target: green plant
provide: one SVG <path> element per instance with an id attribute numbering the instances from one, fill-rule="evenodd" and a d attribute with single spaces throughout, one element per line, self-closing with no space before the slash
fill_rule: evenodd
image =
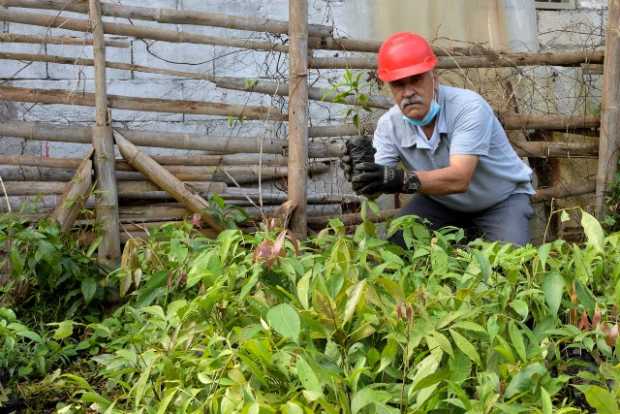
<path id="1" fill-rule="evenodd" d="M 581 213 L 587 242 L 582 246 L 559 241 L 538 246 L 517 247 L 477 240 L 464 247 L 462 232 L 452 228 L 432 233 L 414 217 L 401 217 L 389 223 L 389 233 L 402 229 L 407 248 L 403 249 L 379 238 L 374 224 L 366 221 L 350 236 L 337 218 L 314 238 L 300 244 L 282 229 L 266 227 L 251 235 L 231 227 L 212 241 L 191 230 L 191 225 L 166 226 L 143 243 L 135 242 L 125 248 L 122 268 L 109 279 L 118 281 L 125 302 L 106 316 L 81 324 L 67 320 L 53 326 L 62 338 L 63 349 L 78 347 L 87 350 L 38 382 L 30 382 L 28 398 L 35 400 L 51 380 L 64 395 L 52 401 L 58 412 L 157 413 L 294 413 L 315 412 L 360 414 L 381 413 L 579 413 L 594 409 L 601 413 L 618 412 L 620 347 L 617 339 L 620 292 L 620 233 L 606 235 L 594 217 Z M 22 387 L 15 387 L 13 393 L 25 398 Z"/>
<path id="2" fill-rule="evenodd" d="M 364 90 L 368 89 L 368 85 L 362 82 L 361 77 L 364 76 L 362 72 L 355 73 L 347 68 L 343 73 L 342 80 L 332 85 L 330 90 L 321 98 L 324 100 L 328 98 L 333 102 L 345 104 L 350 103 L 349 97 L 353 97 L 355 106 L 348 108 L 345 114 L 346 119 L 351 118 L 356 127 L 360 128 L 360 110 L 370 112 L 369 101 L 369 95 Z"/>
<path id="3" fill-rule="evenodd" d="M 0 304 L 22 310 L 28 310 L 32 317 L 45 322 L 69 318 L 87 309 L 99 308 L 105 297 L 105 274 L 96 264 L 92 257 L 97 241 L 87 248 L 81 247 L 78 237 L 65 237 L 55 222 L 44 220 L 32 225 L 21 219 L 16 219 L 10 215 L 5 215 L 0 220 L 0 245 L 4 246 L 0 267 L 6 272 L 5 281 L 0 286 Z"/>

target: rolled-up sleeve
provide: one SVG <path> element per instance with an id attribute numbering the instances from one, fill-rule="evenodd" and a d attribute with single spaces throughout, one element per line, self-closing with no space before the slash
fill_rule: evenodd
<path id="1" fill-rule="evenodd" d="M 487 156 L 491 145 L 491 141 L 493 134 L 493 126 L 494 114 L 489 106 L 481 103 L 464 108 L 455 120 L 454 130 L 451 138 L 450 155 L 470 155 Z"/>
<path id="2" fill-rule="evenodd" d="M 385 119 L 381 118 L 379 121 L 375 130 L 373 141 L 373 145 L 376 150 L 375 157 L 375 163 L 386 166 L 394 166 L 398 164 L 400 160 L 400 154 L 397 146 L 394 141 L 394 132 L 391 123 Z"/>

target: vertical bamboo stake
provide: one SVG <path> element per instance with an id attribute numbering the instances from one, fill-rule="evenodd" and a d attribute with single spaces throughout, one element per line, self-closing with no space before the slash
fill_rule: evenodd
<path id="1" fill-rule="evenodd" d="M 96 200 L 96 213 L 98 224 L 102 231 L 102 240 L 98 252 L 98 262 L 109 267 L 115 267 L 119 264 L 120 252 L 120 245 L 118 199 L 116 180 L 115 176 L 114 145 L 111 128 L 108 116 L 106 77 L 106 66 L 105 43 L 103 27 L 101 16 L 101 6 L 98 0 L 89 0 L 90 22 L 93 34 L 94 48 L 96 96 L 96 125 L 93 129 L 92 141 L 95 152 L 95 167 L 97 183 Z"/>
<path id="2" fill-rule="evenodd" d="M 596 213 L 599 218 L 605 213 L 605 198 L 606 192 L 616 173 L 620 146 L 620 51 L 620 0 L 608 0 L 608 23 L 606 37 L 606 47 L 604 64 L 603 91 L 601 106 L 601 118 L 598 171 L 596 183 Z"/>
<path id="3" fill-rule="evenodd" d="M 307 194 L 308 132 L 308 118 L 307 114 L 308 94 L 307 76 L 308 68 L 308 0 L 289 0 L 289 98 L 289 131 L 288 198 L 296 207 L 291 219 L 291 228 L 298 237 L 303 238 L 307 237 L 307 219 L 306 215 L 307 199 Z"/>

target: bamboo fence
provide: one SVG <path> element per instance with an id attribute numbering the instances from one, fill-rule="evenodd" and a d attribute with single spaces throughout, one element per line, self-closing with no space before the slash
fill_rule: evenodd
<path id="1" fill-rule="evenodd" d="M 0 85 L 0 100 L 41 105 L 70 105 L 96 108 L 96 127 L 60 126 L 37 122 L 9 121 L 0 123 L 0 136 L 32 140 L 86 144 L 95 147 L 94 164 L 87 159 L 0 155 L 7 197 L 46 195 L 64 195 L 52 215 L 66 232 L 78 216 L 76 205 L 93 206 L 88 192 L 95 182 L 97 199 L 108 196 L 97 209 L 97 217 L 104 225 L 104 241 L 98 254 L 103 264 L 114 264 L 120 254 L 119 241 L 127 237 L 122 225 L 136 220 L 144 222 L 181 219 L 191 213 L 198 213 L 209 227 L 205 232 L 214 237 L 223 225 L 210 215 L 208 197 L 217 193 L 233 205 L 250 205 L 255 218 L 276 211 L 276 205 L 290 199 L 295 207 L 291 225 L 303 237 L 309 227 L 324 226 L 329 216 L 342 213 L 342 205 L 358 205 L 361 199 L 351 194 L 335 195 L 307 191 L 308 175 L 321 174 L 330 169 L 326 163 L 344 156 L 344 137 L 373 133 L 374 122 L 308 127 L 308 100 L 386 111 L 393 103 L 383 95 L 369 95 L 362 101 L 356 96 L 337 97 L 333 89 L 307 85 L 310 69 L 375 69 L 379 42 L 335 37 L 331 26 L 308 24 L 307 0 L 289 0 L 289 21 L 185 10 L 130 6 L 95 0 L 0 0 L 0 21 L 81 32 L 86 35 L 43 36 L 0 33 L 0 42 L 93 46 L 94 59 L 31 53 L 0 52 L 0 59 L 95 68 L 96 92 L 28 88 Z M 618 87 L 618 21 L 620 0 L 609 0 L 610 16 L 606 48 L 542 53 L 511 53 L 478 47 L 434 48 L 439 58 L 438 69 L 507 68 L 544 65 L 593 68 L 604 66 L 605 92 L 601 116 L 569 116 L 497 112 L 505 130 L 532 131 L 572 131 L 602 134 L 599 141 L 561 142 L 514 140 L 512 144 L 520 156 L 532 158 L 600 158 L 598 182 L 580 186 L 540 188 L 534 198 L 538 201 L 596 192 L 599 212 L 608 182 L 615 172 L 618 149 L 616 104 Z M 128 48 L 132 39 L 215 46 L 273 53 L 289 53 L 288 81 L 239 78 L 105 60 L 105 47 Z M 270 107 L 199 101 L 163 99 L 110 95 L 105 88 L 105 68 L 209 82 L 216 88 L 288 98 L 288 112 Z M 221 136 L 111 127 L 110 109 L 213 116 L 274 123 L 288 122 L 288 140 L 266 136 Z M 143 22 L 213 27 L 289 36 L 287 45 L 278 41 L 223 37 L 165 29 Z M 142 147 L 178 149 L 192 152 L 185 156 L 147 156 Z M 262 181 L 288 179 L 288 195 L 261 189 Z M 316 57 L 313 52 L 320 49 L 347 52 L 345 57 Z M 348 226 L 359 221 L 359 216 L 343 215 L 342 219 Z M 53 16 L 23 9 L 56 10 Z M 63 12 L 83 14 L 85 18 L 66 17 Z M 124 159 L 114 159 L 114 143 Z M 385 211 L 377 219 L 392 217 L 394 212 Z M 102 16 L 116 18 L 114 23 L 102 20 Z M 145 227 L 131 229 L 143 236 Z M 175 200 L 181 204 L 151 204 Z M 255 205 L 265 205 L 261 212 Z"/>

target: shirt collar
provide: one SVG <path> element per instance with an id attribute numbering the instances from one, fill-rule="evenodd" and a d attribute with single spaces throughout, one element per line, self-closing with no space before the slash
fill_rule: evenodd
<path id="1" fill-rule="evenodd" d="M 443 98 L 442 87 L 439 85 L 438 96 L 438 102 L 441 107 L 432 137 L 427 139 L 421 127 L 412 125 L 407 122 L 408 121 L 402 120 L 411 133 L 401 139 L 401 146 L 405 148 L 417 147 L 417 148 L 430 150 L 434 153 L 439 145 L 440 139 L 441 136 L 448 133 L 447 123 L 445 117 L 445 103 Z"/>

